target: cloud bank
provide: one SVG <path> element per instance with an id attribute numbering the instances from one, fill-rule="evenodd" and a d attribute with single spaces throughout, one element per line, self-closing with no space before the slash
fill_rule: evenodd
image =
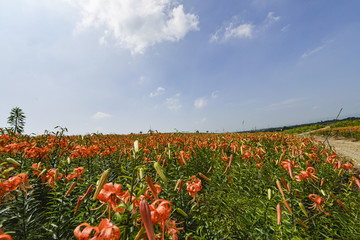
<path id="1" fill-rule="evenodd" d="M 196 14 L 185 13 L 183 5 L 179 5 L 176 0 L 82 0 L 75 1 L 65 0 L 79 9 L 82 17 L 77 27 L 79 31 L 92 28 L 101 28 L 104 33 L 99 39 L 100 44 L 107 45 L 109 41 L 115 41 L 115 44 L 123 48 L 130 50 L 132 54 L 144 53 L 147 48 L 156 44 L 167 41 L 174 42 L 184 38 L 188 32 L 199 30 L 199 18 Z"/>
<path id="2" fill-rule="evenodd" d="M 93 119 L 98 120 L 99 120 L 111 117 L 111 115 L 106 113 L 100 112 L 95 113 L 92 117 Z"/>

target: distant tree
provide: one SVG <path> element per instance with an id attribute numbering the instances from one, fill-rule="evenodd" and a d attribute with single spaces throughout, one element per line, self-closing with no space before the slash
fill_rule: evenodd
<path id="1" fill-rule="evenodd" d="M 18 107 L 16 107 L 11 110 L 10 115 L 8 118 L 8 124 L 9 124 L 13 127 L 11 128 L 14 132 L 15 133 L 21 133 L 24 131 L 25 119 L 26 117 L 23 111 Z"/>

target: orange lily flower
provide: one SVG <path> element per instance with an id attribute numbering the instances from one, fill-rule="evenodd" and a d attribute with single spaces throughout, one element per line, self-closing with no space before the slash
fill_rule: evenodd
<path id="1" fill-rule="evenodd" d="M 223 150 L 222 152 L 223 156 L 221 157 L 221 161 L 227 162 L 228 161 L 228 157 L 227 156 L 224 152 Z"/>
<path id="2" fill-rule="evenodd" d="M 315 168 L 311 167 L 309 167 L 305 170 L 307 171 L 300 171 L 300 174 L 295 176 L 296 180 L 297 181 L 301 181 L 305 180 L 306 181 L 309 177 L 312 181 L 313 178 L 313 180 L 317 180 L 317 177 L 315 175 L 316 171 Z"/>
<path id="3" fill-rule="evenodd" d="M 168 219 L 170 215 L 172 209 L 172 205 L 170 201 L 162 199 L 158 199 L 152 203 L 149 207 L 149 208 L 151 212 L 151 218 L 152 224 L 155 224 L 159 222 L 160 226 L 162 229 L 162 239 L 164 239 L 165 223 Z"/>
<path id="4" fill-rule="evenodd" d="M 26 174 L 22 173 L 15 176 L 14 176 L 3 182 L 0 179 L 0 204 L 1 202 L 2 195 L 4 195 L 5 193 L 6 198 L 12 199 L 11 198 L 13 197 L 9 192 L 16 190 L 19 187 L 26 192 L 29 187 L 29 184 L 28 179 Z"/>
<path id="5" fill-rule="evenodd" d="M 313 207 L 312 206 L 313 210 L 315 208 L 319 208 L 324 214 L 329 215 L 331 214 L 326 212 L 325 212 L 322 207 L 321 204 L 326 204 L 326 201 L 321 197 L 315 194 L 309 194 L 309 199 L 314 202 Z"/>
<path id="6" fill-rule="evenodd" d="M 187 181 L 187 191 L 188 191 L 190 196 L 194 196 L 196 193 L 202 189 L 201 180 L 199 178 L 195 178 L 195 176 L 192 176 L 192 181 Z"/>
<path id="7" fill-rule="evenodd" d="M 61 179 L 63 175 L 61 173 L 57 173 L 57 176 L 55 176 L 56 174 L 56 169 L 50 169 L 50 171 L 49 169 L 45 178 L 45 180 L 48 180 L 48 185 L 52 188 L 54 189 L 55 180 L 57 180 Z"/>
<path id="8" fill-rule="evenodd" d="M 185 228 L 178 228 L 177 229 L 176 224 L 180 224 L 171 219 L 169 219 L 164 222 L 165 223 L 160 222 L 159 224 L 161 229 L 165 229 L 166 227 L 167 233 L 167 234 L 171 235 L 171 236 L 173 240 L 177 240 L 178 238 L 177 233 L 179 230 L 183 230 Z"/>
<path id="9" fill-rule="evenodd" d="M 348 170 L 353 168 L 353 164 L 351 163 L 346 163 L 342 164 L 341 168 L 345 170 Z"/>
<path id="10" fill-rule="evenodd" d="M 171 210 L 172 210 L 172 205 L 170 201 L 162 199 L 157 199 L 149 206 L 151 213 L 152 224 L 155 224 L 159 222 L 160 221 L 164 222 L 165 221 L 169 218 Z"/>
<path id="11" fill-rule="evenodd" d="M 3 183 L 7 185 L 7 191 L 13 191 L 18 188 L 20 184 L 26 181 L 27 181 L 27 175 L 22 173 L 23 174 L 19 174 L 10 178 Z"/>
<path id="12" fill-rule="evenodd" d="M 97 197 L 97 199 L 101 201 L 101 202 L 108 203 L 111 209 L 120 213 L 124 211 L 124 208 L 117 207 L 121 200 L 125 203 L 127 203 L 130 199 L 130 193 L 127 191 L 122 191 L 121 188 L 121 184 L 106 183 L 104 186 Z"/>
<path id="13" fill-rule="evenodd" d="M 153 199 L 154 197 L 154 196 L 151 189 L 150 187 L 147 187 L 147 189 L 144 194 L 145 198 L 149 199 Z M 159 194 L 162 190 L 162 187 L 160 185 L 156 184 L 154 184 L 154 186 L 156 189 L 156 195 L 155 195 L 156 197 L 158 193 Z M 150 196 L 149 192 L 149 190 L 152 194 Z"/>
<path id="14" fill-rule="evenodd" d="M 298 163 L 297 165 L 295 161 L 290 161 L 289 159 L 285 159 L 287 160 L 284 160 L 281 164 L 284 169 L 288 171 L 289 171 L 290 176 L 293 180 L 293 169 L 294 167 L 298 167 Z"/>
<path id="15" fill-rule="evenodd" d="M 83 240 L 104 240 L 113 239 L 117 240 L 120 239 L 120 234 L 121 236 L 120 230 L 119 228 L 111 223 L 109 219 L 105 218 L 103 218 L 98 227 L 93 227 L 91 226 L 87 223 L 83 223 L 76 227 L 74 231 L 74 234 L 77 239 Z M 90 237 L 93 232 L 95 232 L 93 237 L 90 239 Z M 86 227 L 81 230 L 82 229 L 80 228 L 84 226 Z"/>
<path id="16" fill-rule="evenodd" d="M 0 240 L 14 240 L 12 238 L 9 234 L 5 234 L 3 230 L 0 228 Z"/>
<path id="17" fill-rule="evenodd" d="M 40 167 L 37 163 L 33 163 L 32 166 L 33 174 L 37 176 L 38 178 L 40 173 L 41 172 L 39 168 Z"/>
<path id="18" fill-rule="evenodd" d="M 67 181 L 72 180 L 70 179 L 76 178 L 80 179 L 81 175 L 84 173 L 85 169 L 82 167 L 78 167 L 73 170 L 73 174 L 69 174 L 68 176 L 64 176 Z"/>

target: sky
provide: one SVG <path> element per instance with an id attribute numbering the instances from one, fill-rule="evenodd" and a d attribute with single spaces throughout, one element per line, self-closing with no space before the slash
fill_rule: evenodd
<path id="1" fill-rule="evenodd" d="M 334 119 L 342 107 L 341 117 L 360 117 L 360 0 L 229 0 L 225 1 L 209 0 L 9 0 L 2 0 L 0 7 L 0 128 L 9 127 L 7 120 L 12 108 L 20 107 L 26 115 L 25 134 L 42 134 L 45 130 L 53 131 L 56 126 L 67 127 L 68 134 L 109 133 L 123 134 L 145 132 L 150 129 L 162 132 L 187 131 L 231 132 L 306 123 L 319 120 Z"/>

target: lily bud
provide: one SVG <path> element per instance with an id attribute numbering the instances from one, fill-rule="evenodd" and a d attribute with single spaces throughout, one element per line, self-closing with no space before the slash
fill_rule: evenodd
<path id="1" fill-rule="evenodd" d="M 96 200 L 97 198 L 97 197 L 105 184 L 107 182 L 110 170 L 109 168 L 108 170 L 104 171 L 102 175 L 98 185 L 96 189 L 95 193 L 93 197 L 93 200 Z"/>
<path id="2" fill-rule="evenodd" d="M 161 179 L 165 182 L 167 182 L 167 179 L 163 171 L 161 166 L 160 166 L 158 162 L 155 162 L 154 165 L 154 167 L 156 171 L 159 175 Z"/>
<path id="3" fill-rule="evenodd" d="M 152 222 L 151 217 L 151 212 L 148 203 L 143 199 L 142 199 L 139 206 L 139 210 L 141 215 L 142 222 L 145 228 L 147 236 L 148 236 L 149 240 L 155 240 L 155 236 Z"/>
<path id="4" fill-rule="evenodd" d="M 277 206 L 277 224 L 280 225 L 281 223 L 282 216 L 282 212 L 280 203 L 278 203 Z"/>
<path id="5" fill-rule="evenodd" d="M 152 193 L 155 199 L 158 199 L 157 193 L 158 195 L 156 187 L 154 185 L 150 176 L 146 176 L 145 179 L 150 189 L 150 190 Z"/>
<path id="6" fill-rule="evenodd" d="M 17 166 L 21 166 L 21 164 L 15 160 L 11 158 L 7 158 L 6 161 L 11 164 L 13 164 Z"/>
<path id="7" fill-rule="evenodd" d="M 302 202 L 299 202 L 299 205 L 301 209 L 307 218 L 308 218 L 308 214 Z"/>
<path id="8" fill-rule="evenodd" d="M 211 179 L 210 179 L 200 172 L 199 171 L 199 176 L 208 181 L 211 181 Z"/>
<path id="9" fill-rule="evenodd" d="M 139 143 L 137 139 L 135 142 L 134 140 L 134 151 L 135 153 L 139 151 Z"/>
<path id="10" fill-rule="evenodd" d="M 271 189 L 269 187 L 268 192 L 268 199 L 271 200 L 272 196 Z"/>
<path id="11" fill-rule="evenodd" d="M 307 229 L 309 228 L 300 218 L 296 218 L 296 221 L 302 226 Z"/>

